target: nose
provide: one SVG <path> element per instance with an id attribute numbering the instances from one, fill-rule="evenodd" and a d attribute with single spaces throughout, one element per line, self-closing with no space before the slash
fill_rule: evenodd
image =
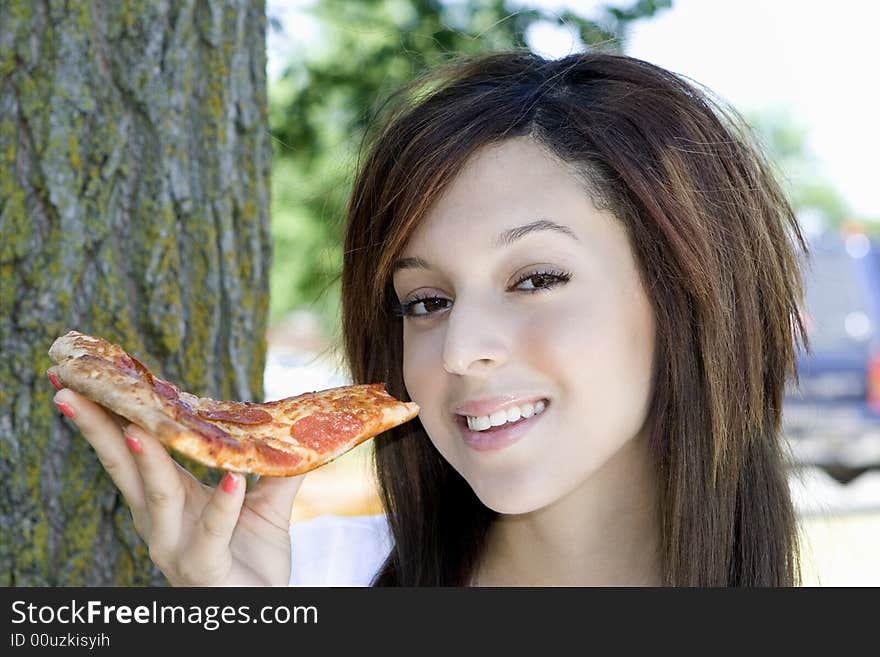
<path id="1" fill-rule="evenodd" d="M 507 330 L 503 325 L 503 319 L 489 304 L 472 304 L 468 307 L 464 306 L 459 298 L 449 312 L 442 357 L 444 370 L 449 374 L 470 375 L 493 370 L 508 361 L 509 354 L 507 343 Z"/>

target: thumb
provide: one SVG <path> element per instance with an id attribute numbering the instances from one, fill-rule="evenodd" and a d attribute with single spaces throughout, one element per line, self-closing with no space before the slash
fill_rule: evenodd
<path id="1" fill-rule="evenodd" d="M 302 474 L 297 476 L 285 477 L 277 477 L 261 476 L 257 482 L 247 494 L 246 505 L 273 524 L 287 530 L 290 522 L 294 501 L 306 475 Z"/>

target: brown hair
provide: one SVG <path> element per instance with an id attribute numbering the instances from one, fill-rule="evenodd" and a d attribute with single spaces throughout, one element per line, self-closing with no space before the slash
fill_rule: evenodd
<path id="1" fill-rule="evenodd" d="M 476 149 L 511 137 L 530 136 L 578 173 L 597 208 L 611 210 L 625 227 L 657 320 L 657 356 L 650 413 L 650 445 L 657 465 L 662 534 L 662 576 L 665 584 L 679 586 L 799 585 L 797 522 L 789 492 L 781 429 L 781 409 L 787 377 L 797 380 L 795 340 L 809 348 L 798 310 L 803 293 L 797 250 L 808 252 L 793 212 L 743 118 L 676 74 L 639 59 L 595 51 L 551 61 L 520 50 L 461 57 L 431 71 L 393 94 L 379 111 L 381 121 L 358 171 L 348 211 L 342 278 L 342 328 L 345 353 L 354 383 L 386 382 L 389 393 L 409 401 L 402 377 L 402 319 L 388 311 L 395 300 L 390 267 L 427 210 Z M 477 565 L 494 512 L 483 505 L 463 478 L 438 454 L 417 418 L 375 439 L 375 469 L 395 545 L 374 582 L 378 585 L 465 585 Z"/>

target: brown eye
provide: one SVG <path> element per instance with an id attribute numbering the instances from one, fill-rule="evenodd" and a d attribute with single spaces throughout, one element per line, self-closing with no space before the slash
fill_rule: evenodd
<path id="1" fill-rule="evenodd" d="M 561 283 L 567 282 L 571 277 L 569 273 L 557 271 L 541 271 L 531 273 L 518 280 L 517 287 L 528 281 L 532 287 L 520 288 L 523 291 L 534 292 L 551 288 Z"/>
<path id="2" fill-rule="evenodd" d="M 547 275 L 541 274 L 531 276 L 529 279 L 533 287 L 538 288 L 546 287 L 550 285 L 554 279 L 553 277 Z"/>
<path id="3" fill-rule="evenodd" d="M 431 312 L 444 309 L 446 306 L 441 304 L 445 304 L 447 300 L 440 298 L 432 297 L 434 298 L 425 299 L 423 302 L 426 311 Z"/>
<path id="4" fill-rule="evenodd" d="M 437 297 L 422 297 L 400 304 L 395 312 L 396 315 L 404 317 L 412 317 L 417 318 L 426 317 L 446 308 L 449 301 L 443 298 Z M 422 306 L 424 311 L 420 310 Z"/>

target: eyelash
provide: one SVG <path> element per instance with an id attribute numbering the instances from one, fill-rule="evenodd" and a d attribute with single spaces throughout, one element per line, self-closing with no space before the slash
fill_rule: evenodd
<path id="1" fill-rule="evenodd" d="M 530 273 L 520 278 L 514 285 L 515 287 L 532 278 L 540 276 L 546 276 L 554 278 L 556 280 L 545 286 L 522 291 L 528 294 L 532 294 L 551 289 L 562 283 L 568 282 L 571 278 L 571 274 L 567 272 L 559 270 L 538 270 Z M 414 306 L 425 301 L 440 300 L 446 300 L 436 296 L 428 295 L 417 297 L 401 303 L 395 301 L 392 306 L 392 315 L 399 317 L 408 317 L 416 319 L 421 319 L 429 317 L 437 313 L 435 312 L 428 312 L 417 315 L 412 315 L 411 311 Z"/>

